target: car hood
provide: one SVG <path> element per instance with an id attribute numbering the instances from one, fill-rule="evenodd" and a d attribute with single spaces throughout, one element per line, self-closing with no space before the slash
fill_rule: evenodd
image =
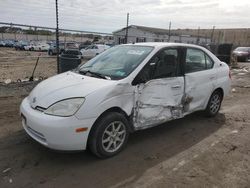
<path id="1" fill-rule="evenodd" d="M 31 106 L 34 108 L 37 106 L 44 108 L 47 108 L 54 103 L 61 100 L 69 98 L 80 97 L 85 97 L 91 93 L 99 89 L 113 84 L 118 81 L 101 79 L 92 77 L 85 76 L 72 72 L 67 72 L 52 77 L 38 84 L 32 91 L 28 97 Z"/>

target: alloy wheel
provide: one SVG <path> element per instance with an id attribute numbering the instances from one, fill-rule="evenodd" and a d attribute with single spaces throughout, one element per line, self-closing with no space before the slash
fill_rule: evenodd
<path id="1" fill-rule="evenodd" d="M 109 153 L 114 152 L 116 152 L 123 144 L 125 140 L 126 136 L 126 129 L 124 124 L 120 121 L 117 121 L 110 123 L 106 128 L 103 133 L 102 138 L 102 145 L 104 150 Z"/>
<path id="2" fill-rule="evenodd" d="M 220 107 L 221 99 L 220 100 L 220 95 L 218 94 L 214 94 L 211 99 L 210 104 L 210 109 L 211 113 L 215 114 L 216 113 L 217 113 Z"/>

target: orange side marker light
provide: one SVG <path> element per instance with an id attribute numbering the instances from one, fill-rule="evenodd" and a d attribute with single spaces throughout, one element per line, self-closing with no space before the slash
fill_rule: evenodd
<path id="1" fill-rule="evenodd" d="M 86 127 L 82 127 L 84 128 L 78 128 L 74 131 L 78 133 L 81 132 L 87 131 L 89 129 Z"/>

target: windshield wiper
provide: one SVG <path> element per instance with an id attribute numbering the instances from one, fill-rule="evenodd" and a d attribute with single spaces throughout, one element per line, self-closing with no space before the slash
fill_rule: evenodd
<path id="1" fill-rule="evenodd" d="M 108 76 L 106 76 L 96 72 L 93 72 L 89 70 L 85 71 L 81 70 L 78 72 L 85 75 L 88 73 L 95 76 L 99 77 L 99 78 L 111 80 L 112 79 Z"/>

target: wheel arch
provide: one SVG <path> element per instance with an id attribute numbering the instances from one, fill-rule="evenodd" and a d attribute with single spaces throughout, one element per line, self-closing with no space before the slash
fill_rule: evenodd
<path id="1" fill-rule="evenodd" d="M 112 107 L 106 110 L 100 115 L 99 116 L 95 121 L 89 132 L 87 142 L 87 147 L 89 142 L 89 141 L 92 134 L 98 124 L 99 121 L 107 114 L 112 112 L 116 112 L 121 114 L 127 119 L 129 127 L 127 128 L 129 128 L 129 132 L 133 132 L 134 130 L 133 126 L 131 122 L 130 117 L 126 112 L 119 107 L 117 106 L 113 106 L 115 107 Z"/>
<path id="2" fill-rule="evenodd" d="M 216 88 L 213 92 L 213 93 L 218 91 L 221 95 L 222 97 L 222 101 L 224 97 L 224 90 L 220 87 L 218 88 Z"/>
<path id="3" fill-rule="evenodd" d="M 213 93 L 217 91 L 220 92 L 220 93 L 222 97 L 222 101 L 224 97 L 224 91 L 222 87 L 218 87 L 216 88 L 215 88 L 208 98 L 207 98 L 205 103 L 203 104 L 206 105 L 202 108 L 206 109 L 210 99 Z"/>

